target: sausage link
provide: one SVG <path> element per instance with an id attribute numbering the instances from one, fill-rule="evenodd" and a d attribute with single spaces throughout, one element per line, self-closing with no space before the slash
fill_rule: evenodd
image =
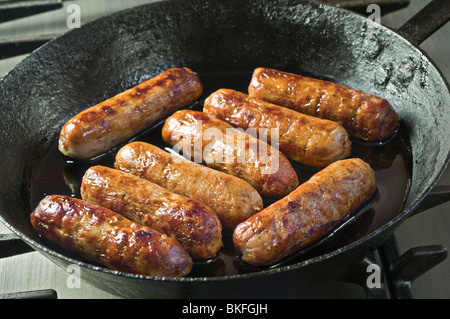
<path id="1" fill-rule="evenodd" d="M 162 277 L 185 277 L 190 273 L 193 263 L 191 257 L 179 242 L 151 228 L 139 225 L 108 209 L 85 201 L 67 196 L 57 195 L 47 195 L 38 205 L 29 218 L 36 231 L 52 243 L 85 259 L 102 265 L 111 269 L 134 274 Z"/>
<path id="2" fill-rule="evenodd" d="M 71 118 L 61 129 L 59 139 L 59 150 L 65 155 L 72 158 L 81 160 L 90 158 L 101 154 L 132 137 L 139 132 L 179 109 L 192 103 L 199 98 L 203 91 L 203 87 L 196 73 L 187 68 L 172 68 L 130 89 L 85 110 Z"/>
<path id="3" fill-rule="evenodd" d="M 246 94 L 231 89 L 220 89 L 209 96 L 204 102 L 204 112 L 228 123 L 235 127 L 246 129 L 254 129 L 257 135 L 260 128 L 269 129 L 279 129 L 279 149 L 286 156 L 302 164 L 318 167 L 324 167 L 335 161 L 348 157 L 351 152 L 351 142 L 345 129 L 336 122 L 305 115 L 296 111 L 253 98 Z M 268 142 L 272 143 L 268 135 Z"/>
<path id="4" fill-rule="evenodd" d="M 175 113 L 165 121 L 162 131 L 163 140 L 168 144 L 172 145 L 176 150 L 183 149 L 183 155 L 196 162 L 202 162 L 207 166 L 245 180 L 264 197 L 271 198 L 281 198 L 294 189 L 298 184 L 297 174 L 286 157 L 274 148 L 250 135 L 236 129 L 227 123 L 212 117 L 202 112 L 190 110 L 182 110 Z M 185 151 L 190 154 L 185 155 Z"/>
<path id="5" fill-rule="evenodd" d="M 256 68 L 254 72 L 248 90 L 251 96 L 265 101 L 292 109 L 302 113 L 338 122 L 346 129 L 350 137 L 372 142 L 378 142 L 386 140 L 394 134 L 399 125 L 398 115 L 388 101 L 379 97 L 335 83 L 265 68 Z"/>
<path id="6" fill-rule="evenodd" d="M 222 246 L 222 227 L 217 216 L 210 208 L 195 200 L 171 192 L 149 181 L 128 173 L 107 167 L 98 165 L 87 170 L 82 180 L 81 193 L 83 199 L 93 203 L 110 209 L 139 224 L 150 227 L 179 241 L 194 259 L 206 259 L 214 257 Z"/>
<path id="7" fill-rule="evenodd" d="M 269 265 L 277 262 L 289 255 L 301 250 L 331 231 L 373 196 L 376 190 L 375 174 L 369 165 L 360 159 L 344 159 L 333 163 L 314 175 L 311 179 L 301 185 L 287 196 L 271 205 L 259 213 L 254 215 L 236 227 L 233 236 L 233 242 L 238 253 L 242 256 L 242 260 L 252 265 L 259 266 Z"/>
<path id="8" fill-rule="evenodd" d="M 167 152 L 151 144 L 143 142 L 132 142 L 122 147 L 116 155 L 115 168 L 148 180 L 175 193 L 192 198 L 210 207 L 218 216 L 224 228 L 233 230 L 237 225 L 256 213 L 263 209 L 263 201 L 259 193 L 249 184 L 241 179 L 187 160 L 180 160 Z"/>

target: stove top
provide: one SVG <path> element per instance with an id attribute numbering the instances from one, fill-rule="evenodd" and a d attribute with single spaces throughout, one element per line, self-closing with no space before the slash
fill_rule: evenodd
<path id="1" fill-rule="evenodd" d="M 291 298 L 335 298 L 359 299 L 396 298 L 445 299 L 450 298 L 450 261 L 447 257 L 446 247 L 450 247 L 450 203 L 448 202 L 433 207 L 406 220 L 384 246 L 353 267 L 343 278 L 314 287 L 308 291 L 300 293 Z M 131 7 L 155 1 L 141 0 L 30 1 L 26 2 L 0 0 L 0 77 L 4 76 L 32 50 L 48 40 L 68 31 L 72 27 L 76 27 L 101 16 Z M 32 251 L 0 222 L 0 298 L 10 298 L 113 299 L 119 297 L 92 286 L 81 278 L 81 282 L 75 284 L 69 281 L 70 274 L 57 266 L 38 252 Z M 438 66 L 446 78 L 450 80 L 450 24 L 447 24 L 425 41 L 421 47 Z M 392 28 L 399 27 L 429 2 L 428 1 L 411 0 L 407 6 L 403 0 L 396 8 L 390 6 L 381 18 L 381 23 Z M 367 289 L 367 265 L 378 264 L 391 270 L 388 277 L 383 278 L 379 288 Z M 437 185 L 450 185 L 450 168 L 447 169 Z M 354 0 L 351 8 L 361 12 L 361 4 L 357 7 Z M 40 5 L 30 9 L 30 5 Z M 366 275 L 358 276 L 362 272 Z"/>

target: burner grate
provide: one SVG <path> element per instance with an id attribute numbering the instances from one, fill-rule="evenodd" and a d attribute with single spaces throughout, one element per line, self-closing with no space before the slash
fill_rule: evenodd
<path id="1" fill-rule="evenodd" d="M 19 238 L 15 235 L 11 233 L 12 234 L 0 234 L 0 258 L 4 258 L 13 256 L 33 251 L 33 249 Z"/>
<path id="2" fill-rule="evenodd" d="M 395 236 L 391 236 L 379 249 L 367 255 L 363 260 L 349 268 L 346 274 L 337 280 L 343 282 L 356 284 L 362 287 L 365 291 L 368 299 L 413 299 L 412 287 L 412 282 L 447 258 L 447 249 L 440 245 L 423 246 L 412 248 L 400 256 Z M 0 258 L 10 257 L 16 255 L 34 251 L 31 247 L 26 244 L 19 238 L 13 234 L 4 234 L 0 236 Z M 0 299 L 53 299 L 58 297 L 56 291 L 51 290 L 40 290 L 14 293 L 0 294 Z M 368 287 L 367 282 L 368 274 L 367 270 L 369 265 L 380 265 L 382 277 L 379 288 L 372 288 Z"/>
<path id="3" fill-rule="evenodd" d="M 0 23 L 18 19 L 54 10 L 63 8 L 63 2 L 69 0 L 31 0 L 25 1 L 7 0 L 5 1 L 0 1 Z M 36 35 L 24 37 L 15 37 L 3 39 L 0 38 L 0 59 L 3 59 L 25 54 L 30 53 L 44 44 L 60 35 L 61 34 L 47 34 L 45 35 Z M 348 9 L 364 15 L 371 15 L 367 10 L 368 6 L 372 4 L 378 4 L 382 15 L 407 7 L 409 4 L 409 0 L 316 0 L 327 4 Z"/>
<path id="4" fill-rule="evenodd" d="M 51 289 L 46 289 L 44 290 L 39 290 L 23 292 L 0 294 L 0 300 L 3 299 L 3 300 L 10 299 L 58 299 L 57 297 L 57 293 L 55 290 Z"/>
<path id="5" fill-rule="evenodd" d="M 364 288 L 368 299 L 413 299 L 412 286 L 413 282 L 425 273 L 443 261 L 447 258 L 447 249 L 441 245 L 434 245 L 415 247 L 410 249 L 400 256 L 399 250 L 395 236 L 393 235 L 377 250 L 370 254 L 359 263 L 350 268 L 343 280 L 357 284 Z M 367 279 L 368 275 L 367 270 L 370 265 L 380 265 L 382 277 L 380 288 L 369 288 L 367 284 Z"/>
<path id="6" fill-rule="evenodd" d="M 34 15 L 63 8 L 63 0 L 51 0 L 43 1 L 37 0 L 29 1 L 12 1 L 9 0 L 0 2 L 0 23 L 28 17 Z M 35 35 L 23 37 L 18 37 L 0 38 L 0 59 L 8 58 L 30 53 L 52 39 L 56 38 L 60 34 L 44 34 L 42 35 Z"/>
<path id="7" fill-rule="evenodd" d="M 4 22 L 26 17 L 37 14 L 61 8 L 62 6 L 62 0 L 48 1 L 34 1 L 4 1 L 0 3 L 0 22 Z"/>

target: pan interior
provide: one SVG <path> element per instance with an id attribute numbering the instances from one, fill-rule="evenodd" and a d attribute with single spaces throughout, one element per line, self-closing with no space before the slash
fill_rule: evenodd
<path id="1" fill-rule="evenodd" d="M 62 158 L 56 149 L 56 137 L 63 123 L 82 109 L 99 102 L 171 67 L 186 66 L 198 72 L 205 84 L 205 95 L 222 86 L 245 91 L 254 67 L 264 66 L 332 80 L 385 97 L 392 103 L 402 119 L 402 126 L 395 139 L 383 146 L 368 146 L 355 143 L 352 156 L 364 158 L 376 169 L 380 198 L 358 218 L 359 230 L 342 233 L 343 240 L 335 238 L 325 252 L 372 233 L 415 204 L 436 181 L 448 158 L 449 146 L 442 137 L 450 136 L 448 89 L 438 70 L 420 51 L 394 33 L 360 16 L 308 1 L 258 1 L 254 0 L 204 1 L 195 0 L 162 2 L 128 10 L 96 21 L 70 32 L 35 52 L 4 78 L 0 86 L 0 149 L 9 151 L 0 153 L 2 164 L 0 168 L 0 213 L 4 223 L 28 240 L 50 247 L 36 235 L 29 222 L 29 213 L 45 194 L 69 194 L 77 196 L 80 176 L 93 162 L 71 163 Z M 241 265 L 228 244 L 221 257 L 199 266 L 192 276 L 214 276 L 251 271 Z M 135 138 L 159 144 L 159 125 Z M 96 160 L 96 164 L 112 165 L 113 152 Z M 304 180 L 314 172 L 310 169 L 296 166 Z M 201 108 L 201 101 L 191 107 Z"/>
<path id="2" fill-rule="evenodd" d="M 325 238 L 318 244 L 282 263 L 284 265 L 294 263 L 329 252 L 353 242 L 374 231 L 396 217 L 401 210 L 410 182 L 410 166 L 409 140 L 405 131 L 400 130 L 392 140 L 383 145 L 370 145 L 359 142 L 354 142 L 351 157 L 359 157 L 369 163 L 376 173 L 378 193 L 378 197 L 369 203 L 365 209 L 357 212 L 336 231 Z M 57 150 L 57 139 L 51 143 L 49 151 L 38 167 L 31 185 L 31 206 L 35 207 L 46 194 L 60 194 L 81 198 L 80 192 L 81 180 L 86 170 L 92 165 L 103 165 L 114 168 L 114 159 L 117 151 L 123 144 L 116 147 L 109 152 L 93 160 L 78 162 L 66 158 Z M 216 258 L 203 262 L 197 262 L 190 276 L 196 277 L 227 276 L 259 271 L 268 268 L 254 268 L 243 263 L 235 253 L 230 232 L 224 232 L 224 247 Z M 190 107 L 197 110 L 202 110 L 203 100 L 210 94 L 220 88 L 230 88 L 245 92 L 251 77 L 251 70 L 232 72 L 206 72 L 198 74 L 205 85 L 204 95 Z M 163 149 L 171 150 L 161 137 L 162 122 L 148 130 L 136 136 L 132 140 L 146 141 Z M 307 180 L 320 169 L 300 165 L 292 161 L 290 162 L 296 170 L 301 183 Z M 265 199 L 265 207 L 271 204 L 274 200 Z"/>

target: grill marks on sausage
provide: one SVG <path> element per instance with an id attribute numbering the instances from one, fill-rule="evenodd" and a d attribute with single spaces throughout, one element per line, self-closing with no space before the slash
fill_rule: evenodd
<path id="1" fill-rule="evenodd" d="M 182 110 L 176 112 L 166 120 L 162 130 L 163 141 L 172 146 L 177 145 L 191 150 L 191 160 L 195 159 L 196 155 L 200 156 L 205 165 L 209 167 L 245 180 L 263 196 L 270 198 L 280 198 L 288 193 L 298 185 L 298 177 L 287 158 L 282 154 L 264 142 L 250 135 L 233 128 L 230 124 L 199 111 L 187 110 Z M 240 136 L 239 140 L 244 141 L 244 147 L 226 142 L 225 138 L 231 131 Z M 214 135 L 211 139 L 205 138 L 205 132 L 212 132 L 212 130 L 219 132 L 222 140 Z M 201 140 L 201 150 L 194 149 L 196 137 Z M 207 147 L 213 160 L 209 161 L 204 156 L 204 151 Z M 267 150 L 263 156 L 259 150 Z M 240 151 L 243 157 L 237 156 Z M 213 156 L 218 154 L 219 160 Z"/>
<path id="2" fill-rule="evenodd" d="M 66 250 L 79 255 L 83 258 L 115 270 L 143 275 L 167 277 L 183 277 L 189 274 L 193 265 L 191 257 L 179 242 L 151 228 L 142 226 L 106 208 L 78 199 L 67 196 L 57 195 L 49 195 L 42 200 L 30 216 L 31 223 L 38 233 L 56 245 Z"/>
<path id="3" fill-rule="evenodd" d="M 94 166 L 87 170 L 82 180 L 81 193 L 83 199 L 108 208 L 142 225 L 151 227 L 180 241 L 192 256 L 197 259 L 205 259 L 215 257 L 222 245 L 222 239 L 221 234 L 222 228 L 219 220 L 215 213 L 208 207 L 193 199 L 173 193 L 149 181 L 122 171 L 102 166 Z"/>
<path id="4" fill-rule="evenodd" d="M 279 261 L 289 255 L 306 247 L 337 226 L 373 195 L 376 190 L 375 174 L 368 164 L 360 159 L 351 159 L 341 160 L 331 164 L 316 174 L 309 180 L 298 187 L 286 197 L 276 202 L 237 226 L 233 235 L 233 241 L 237 250 L 242 256 L 242 260 L 252 265 L 259 266 L 269 265 Z"/>
<path id="5" fill-rule="evenodd" d="M 120 143 L 125 141 L 171 113 L 194 102 L 200 97 L 203 91 L 203 86 L 196 73 L 187 68 L 172 68 L 128 90 L 108 99 L 77 114 L 62 127 L 60 134 L 59 149 L 64 155 L 76 159 L 87 159 L 101 154 Z"/>
<path id="6" fill-rule="evenodd" d="M 254 72 L 248 89 L 250 96 L 292 109 L 302 113 L 323 118 L 338 122 L 345 128 L 350 136 L 359 139 L 372 142 L 386 140 L 394 134 L 399 124 L 399 118 L 393 107 L 386 100 L 374 95 L 350 88 L 341 84 L 302 76 L 301 75 L 264 68 L 256 68 Z"/>
<path id="7" fill-rule="evenodd" d="M 247 248 L 253 250 L 256 258 L 265 258 L 259 249 L 263 248 L 269 254 L 278 248 L 274 246 L 284 246 L 287 251 L 297 250 L 299 246 L 304 245 L 330 231 L 342 220 L 342 213 L 337 206 L 341 205 L 340 201 L 353 195 L 345 193 L 326 194 L 318 188 L 305 193 L 306 197 L 313 198 L 307 202 L 292 198 L 285 204 L 284 213 L 276 222 L 269 223 L 257 214 L 252 221 L 266 227 L 255 230 L 255 235 L 247 240 L 259 242 L 260 247 Z M 98 234 L 91 233 L 82 228 L 89 224 L 92 229 L 99 229 L 108 224 L 118 228 L 111 231 L 109 240 L 113 244 L 104 255 L 109 256 L 108 266 L 114 269 L 120 269 L 127 272 L 137 272 L 136 267 L 129 260 L 136 260 L 143 253 L 139 250 L 125 249 L 120 247 L 147 245 L 152 241 L 161 242 L 156 231 L 145 229 L 130 231 L 126 224 L 118 218 L 106 216 L 100 208 L 98 213 L 94 213 L 84 226 L 77 220 L 86 218 L 76 214 L 67 214 L 61 218 L 61 224 L 48 223 L 40 225 L 40 232 L 51 238 L 55 232 L 60 232 L 62 245 L 78 252 L 80 248 L 73 244 L 73 239 L 60 229 L 77 229 L 85 234 L 86 246 L 95 245 Z M 353 126 L 359 112 L 367 117 L 366 122 L 372 117 L 378 119 L 383 116 L 378 112 L 380 104 L 370 96 L 352 95 L 341 87 L 336 87 L 333 93 L 322 91 L 317 95 L 305 93 L 306 106 L 315 105 L 315 116 L 326 117 L 332 115 L 332 109 L 323 106 L 331 100 L 336 101 L 336 94 L 340 96 L 339 110 L 341 122 L 349 127 Z M 210 232 L 198 235 L 199 226 L 193 219 L 204 211 L 199 203 L 196 202 L 187 210 L 179 206 L 169 208 L 166 212 L 174 217 L 170 227 L 161 227 L 161 232 L 188 230 L 193 234 L 188 238 L 191 242 L 200 244 L 214 239 L 215 235 Z M 105 132 L 109 130 L 108 118 L 120 113 L 120 108 L 103 103 L 100 108 L 101 113 L 86 111 L 76 119 L 81 122 L 91 122 L 96 121 Z M 263 116 L 264 112 L 256 113 L 246 104 L 239 114 L 225 120 L 234 126 L 239 126 L 240 115 L 246 119 L 251 127 Z M 148 106 L 142 97 L 149 92 L 150 87 L 141 87 L 129 92 L 129 96 L 136 101 L 135 111 L 142 113 L 148 112 Z M 124 192 L 117 202 L 116 210 L 126 210 L 128 193 Z M 212 125 L 212 119 L 199 112 L 194 115 L 195 119 Z M 172 256 L 184 256 L 184 250 L 175 246 L 168 248 Z M 167 81 L 174 81 L 174 77 L 170 75 L 155 82 L 155 86 L 164 86 Z M 173 97 L 175 106 L 182 101 L 175 98 L 181 89 L 176 88 L 167 94 Z M 210 219 L 205 219 L 203 229 L 214 229 L 217 225 Z M 306 225 L 310 225 L 304 237 L 299 239 L 295 233 L 296 229 L 304 229 Z M 277 114 L 280 109 L 267 104 L 265 109 L 270 114 Z M 321 214 L 299 215 L 299 209 L 308 211 L 321 210 Z M 136 165 L 131 169 L 137 171 L 139 177 L 144 178 L 145 174 L 141 166 Z M 356 109 L 349 109 L 345 107 L 349 100 L 360 106 Z M 73 203 L 66 203 L 65 211 L 73 211 L 77 209 Z M 233 108 L 246 101 L 241 97 L 233 101 Z M 127 99 L 117 100 L 117 105 L 127 108 Z M 305 127 L 310 124 L 303 117 L 296 122 Z M 296 129 L 292 122 L 286 127 L 286 134 Z M 363 128 L 359 135 L 366 136 L 370 133 L 368 128 Z M 278 233 L 277 237 L 271 237 L 271 246 L 265 239 L 270 238 L 270 233 Z M 231 170 L 236 173 L 240 172 L 240 167 L 231 165 Z M 266 178 L 265 183 L 269 187 L 278 188 Z M 99 201 L 106 201 L 107 195 L 98 195 Z M 165 113 L 172 105 L 164 104 L 162 108 Z M 164 179 L 172 172 L 165 170 L 162 175 Z M 289 87 L 285 93 L 294 94 L 293 87 Z M 326 129 L 325 125 L 316 124 L 316 128 Z M 327 155 L 319 152 L 315 155 L 320 158 Z M 139 211 L 140 219 L 145 219 L 144 214 Z M 238 248 L 239 252 L 245 256 L 244 249 Z M 191 267 L 188 262 L 183 261 L 186 268 Z M 340 142 L 343 146 L 347 143 L 343 138 Z M 295 147 L 287 143 L 286 149 Z M 366 109 L 361 113 L 362 103 Z M 281 100 L 275 100 L 277 104 L 282 104 Z M 352 213 L 353 209 L 349 209 L 347 213 Z M 254 264 L 261 264 L 260 259 Z M 143 200 L 142 205 L 149 204 Z M 386 100 L 386 108 L 390 107 Z M 156 209 L 156 215 L 161 213 Z"/>
<path id="8" fill-rule="evenodd" d="M 224 228 L 232 230 L 240 223 L 263 208 L 263 200 L 257 191 L 248 183 L 238 178 L 179 157 L 171 154 L 151 144 L 143 142 L 132 142 L 122 147 L 116 155 L 115 168 L 149 180 L 175 193 L 195 199 L 212 208 L 219 218 Z"/>
<path id="9" fill-rule="evenodd" d="M 220 89 L 209 96 L 205 101 L 204 112 L 228 123 L 235 127 L 241 128 L 245 130 L 253 129 L 257 137 L 261 137 L 260 129 L 278 130 L 279 149 L 286 156 L 302 164 L 318 167 L 323 167 L 335 161 L 348 157 L 351 152 L 351 142 L 345 129 L 337 122 L 326 120 L 311 116 L 255 98 L 238 91 L 227 89 Z M 271 134 L 267 134 L 267 140 L 269 144 L 273 144 Z"/>

